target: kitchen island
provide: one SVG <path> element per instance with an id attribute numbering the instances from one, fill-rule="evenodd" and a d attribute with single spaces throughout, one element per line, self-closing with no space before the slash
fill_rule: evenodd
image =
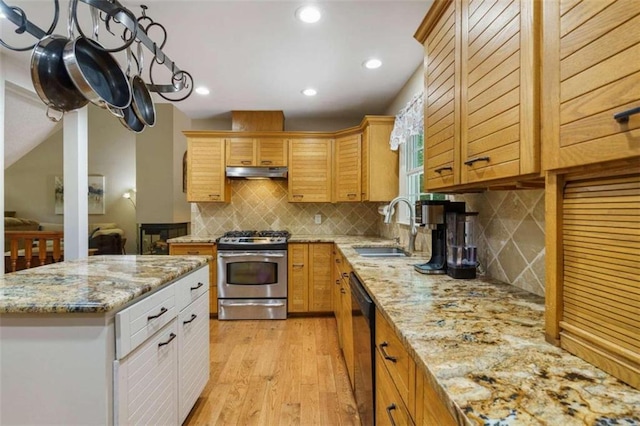
<path id="1" fill-rule="evenodd" d="M 208 258 L 200 256 L 96 256 L 31 269 L 5 275 L 0 280 L 0 424 L 102 424 L 127 423 L 137 415 L 174 419 L 173 424 L 180 424 L 208 379 Z M 200 376 L 195 389 L 183 388 L 181 377 Z M 195 362 L 183 371 L 179 362 L 182 353 L 189 354 Z M 136 382 L 134 374 L 151 373 Z M 165 370 L 143 370 L 153 364 Z M 144 393 L 152 402 L 134 398 Z M 155 403 L 153 396 L 159 390 L 159 397 Z M 182 316 L 191 321 L 183 325 Z M 163 410 L 152 407 L 157 402 Z"/>

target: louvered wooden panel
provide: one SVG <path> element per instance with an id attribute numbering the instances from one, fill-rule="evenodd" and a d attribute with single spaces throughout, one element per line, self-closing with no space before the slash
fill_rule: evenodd
<path id="1" fill-rule="evenodd" d="M 228 201 L 228 191 L 225 185 L 225 169 L 224 140 L 216 138 L 188 138 L 188 144 L 187 167 L 187 201 L 193 202 Z"/>
<path id="2" fill-rule="evenodd" d="M 226 139 L 226 166 L 254 166 L 256 157 L 255 143 L 253 138 L 245 138 L 240 137 L 236 138 L 230 138 Z"/>
<path id="3" fill-rule="evenodd" d="M 548 39 L 544 41 L 549 67 L 547 73 L 549 85 L 543 89 L 551 94 L 557 84 L 557 96 L 549 96 L 550 112 L 556 108 L 560 114 L 560 121 L 552 124 L 558 131 L 556 139 L 546 138 L 549 143 L 549 150 L 544 159 L 548 162 L 547 169 L 574 166 L 627 158 L 640 155 L 640 115 L 633 115 L 627 123 L 619 123 L 612 117 L 616 114 L 640 106 L 640 31 L 640 2 L 633 0 L 586 0 L 565 5 L 545 4 Z"/>
<path id="4" fill-rule="evenodd" d="M 290 141 L 289 155 L 288 193 L 290 202 L 331 202 L 332 155 L 332 139 L 296 139 Z"/>
<path id="5" fill-rule="evenodd" d="M 267 166 L 272 167 L 283 166 L 287 166 L 288 157 L 287 150 L 288 145 L 286 140 L 279 138 L 257 138 L 256 143 L 257 158 L 256 165 L 259 166 Z"/>
<path id="6" fill-rule="evenodd" d="M 636 369 L 640 366 L 640 279 L 638 273 L 638 260 L 640 256 L 640 174 L 626 176 L 572 181 L 565 186 L 562 204 L 562 229 L 563 267 L 561 345 L 567 349 L 582 356 L 587 352 L 587 359 L 637 387 Z M 616 366 L 610 368 L 611 359 L 623 359 Z M 599 351 L 603 351 L 607 356 L 593 356 Z"/>
<path id="7" fill-rule="evenodd" d="M 459 125 L 459 99 L 454 95 L 459 84 L 459 54 L 459 48 L 460 38 L 457 34 L 456 27 L 459 23 L 460 3 L 455 1 L 450 3 L 425 41 L 425 137 L 425 189 L 429 191 L 459 183 L 459 132 L 455 130 Z"/>
<path id="8" fill-rule="evenodd" d="M 466 98 L 463 94 L 461 156 L 462 162 L 488 156 L 488 161 L 481 161 L 461 166 L 461 182 L 466 182 L 496 179 L 520 174 L 521 104 L 521 47 L 521 2 L 516 0 L 512 2 L 501 2 L 485 1 L 474 11 L 469 10 L 468 17 L 463 13 L 463 22 L 467 27 L 466 38 L 463 42 L 462 86 L 466 89 Z"/>
<path id="9" fill-rule="evenodd" d="M 309 244 L 310 283 L 309 294 L 309 312 L 330 312 L 332 309 L 332 302 L 331 293 L 335 285 L 333 279 L 332 261 L 333 255 L 333 244 L 323 243 Z"/>
<path id="10" fill-rule="evenodd" d="M 359 134 L 336 139 L 335 147 L 335 163 L 336 167 L 335 186 L 335 201 L 340 202 L 361 201 L 361 136 L 362 135 Z"/>

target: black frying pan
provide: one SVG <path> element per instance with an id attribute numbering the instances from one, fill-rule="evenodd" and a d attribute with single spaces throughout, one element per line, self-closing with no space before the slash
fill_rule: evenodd
<path id="1" fill-rule="evenodd" d="M 31 57 L 31 76 L 34 87 L 38 95 L 47 106 L 47 117 L 53 121 L 60 121 L 64 112 L 75 110 L 87 105 L 88 101 L 72 82 L 64 65 L 62 56 L 64 48 L 70 39 L 59 35 L 49 35 L 40 40 L 34 47 Z M 51 111 L 58 112 L 59 116 L 51 115 Z"/>
<path id="2" fill-rule="evenodd" d="M 151 127 L 155 125 L 156 117 L 155 105 L 154 104 L 150 92 L 141 76 L 143 67 L 143 54 L 141 44 L 142 43 L 138 42 L 137 56 L 136 60 L 138 73 L 130 78 L 130 82 L 132 91 L 132 100 L 131 104 L 135 113 L 139 120 L 147 126 Z"/>

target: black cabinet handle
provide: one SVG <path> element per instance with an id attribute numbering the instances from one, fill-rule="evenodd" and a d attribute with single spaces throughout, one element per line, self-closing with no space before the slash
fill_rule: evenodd
<path id="1" fill-rule="evenodd" d="M 453 167 L 451 166 L 446 166 L 434 170 L 434 172 L 440 174 L 444 171 L 453 171 Z"/>
<path id="2" fill-rule="evenodd" d="M 188 320 L 183 321 L 183 325 L 184 323 L 185 325 L 190 323 L 194 321 L 197 317 L 197 315 L 196 314 L 192 314 L 190 319 Z"/>
<path id="3" fill-rule="evenodd" d="M 389 345 L 388 342 L 384 341 L 379 346 L 380 350 L 382 353 L 383 357 L 387 360 L 391 361 L 391 362 L 395 363 L 397 362 L 397 358 L 389 355 L 386 352 L 384 348 L 385 348 Z"/>
<path id="4" fill-rule="evenodd" d="M 640 107 L 636 107 L 631 109 L 618 113 L 614 115 L 614 119 L 619 123 L 624 124 L 622 123 L 627 123 L 629 120 L 629 116 L 640 113 Z"/>
<path id="5" fill-rule="evenodd" d="M 197 282 L 199 283 L 194 287 L 190 287 L 191 292 L 192 291 L 196 290 L 200 288 L 205 284 L 201 282 Z"/>
<path id="6" fill-rule="evenodd" d="M 158 318 L 167 312 L 168 312 L 168 309 L 164 307 L 162 307 L 159 313 L 155 315 L 149 316 L 147 317 L 149 321 L 150 320 Z"/>
<path id="7" fill-rule="evenodd" d="M 484 161 L 488 162 L 490 161 L 490 157 L 486 156 L 484 157 L 479 157 L 474 159 L 468 160 L 463 163 L 468 166 L 469 166 L 477 162 Z"/>
<path id="8" fill-rule="evenodd" d="M 391 424 L 392 426 L 396 426 L 395 420 L 393 419 L 392 412 L 393 410 L 397 409 L 397 406 L 393 403 L 386 407 L 386 410 Z"/>
<path id="9" fill-rule="evenodd" d="M 344 278 L 348 278 L 349 277 L 348 273 L 344 272 L 340 275 Z"/>
<path id="10" fill-rule="evenodd" d="M 176 338 L 176 334 L 172 333 L 170 333 L 170 337 L 169 338 L 166 342 L 162 342 L 158 344 L 158 347 L 161 347 L 167 345 L 173 340 Z"/>
<path id="11" fill-rule="evenodd" d="M 340 291 L 342 294 L 346 294 L 346 292 L 344 288 L 341 288 Z"/>
<path id="12" fill-rule="evenodd" d="M 270 160 L 261 160 L 261 164 L 271 164 L 274 163 Z"/>
<path id="13" fill-rule="evenodd" d="M 252 163 L 252 161 L 248 160 L 243 160 L 242 159 L 241 164 L 246 165 L 251 165 Z"/>
<path id="14" fill-rule="evenodd" d="M 336 285 L 340 285 L 341 281 L 340 280 L 336 280 Z"/>

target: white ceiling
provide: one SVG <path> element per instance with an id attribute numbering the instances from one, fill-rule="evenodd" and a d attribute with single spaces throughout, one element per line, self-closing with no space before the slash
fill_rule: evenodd
<path id="1" fill-rule="evenodd" d="M 188 99 L 174 104 L 192 119 L 217 119 L 229 117 L 231 110 L 283 110 L 287 124 L 294 120 L 327 119 L 359 119 L 365 114 L 381 114 L 420 64 L 423 56 L 422 46 L 412 37 L 430 6 L 432 0 L 412 1 L 320 0 L 316 1 L 172 0 L 124 1 L 120 2 L 136 15 L 140 15 L 140 4 L 148 5 L 147 16 L 167 27 L 168 39 L 163 51 L 182 69 L 192 73 L 196 86 L 205 85 L 212 91 L 207 97 L 193 94 Z M 52 0 L 4 0 L 8 5 L 22 7 L 30 20 L 42 28 L 49 26 L 53 13 Z M 322 12 L 322 19 L 316 24 L 302 24 L 294 16 L 297 7 L 314 2 Z M 26 136 L 24 120 L 14 120 L 7 113 L 5 140 L 10 143 L 19 135 Z M 36 41 L 29 35 L 16 36 L 11 33 L 15 27 L 12 23 L 2 22 L 2 39 L 23 45 Z M 30 54 L 0 50 L 28 74 Z M 6 111 L 25 108 L 28 102 L 17 100 L 15 94 L 7 90 Z M 55 33 L 66 35 L 66 1 L 61 1 L 61 18 Z M 371 56 L 383 60 L 382 68 L 367 71 L 361 64 Z M 168 83 L 168 74 L 164 67 L 154 66 L 155 83 Z M 310 99 L 299 92 L 306 87 L 314 87 L 319 93 Z M 106 32 L 101 31 L 101 41 L 108 44 Z M 88 18 L 81 18 L 85 28 L 90 24 Z M 88 7 L 81 2 L 82 14 Z M 146 52 L 148 66 L 151 52 Z M 124 63 L 124 56 L 119 53 L 118 58 Z M 43 109 L 35 113 L 43 117 Z"/>

